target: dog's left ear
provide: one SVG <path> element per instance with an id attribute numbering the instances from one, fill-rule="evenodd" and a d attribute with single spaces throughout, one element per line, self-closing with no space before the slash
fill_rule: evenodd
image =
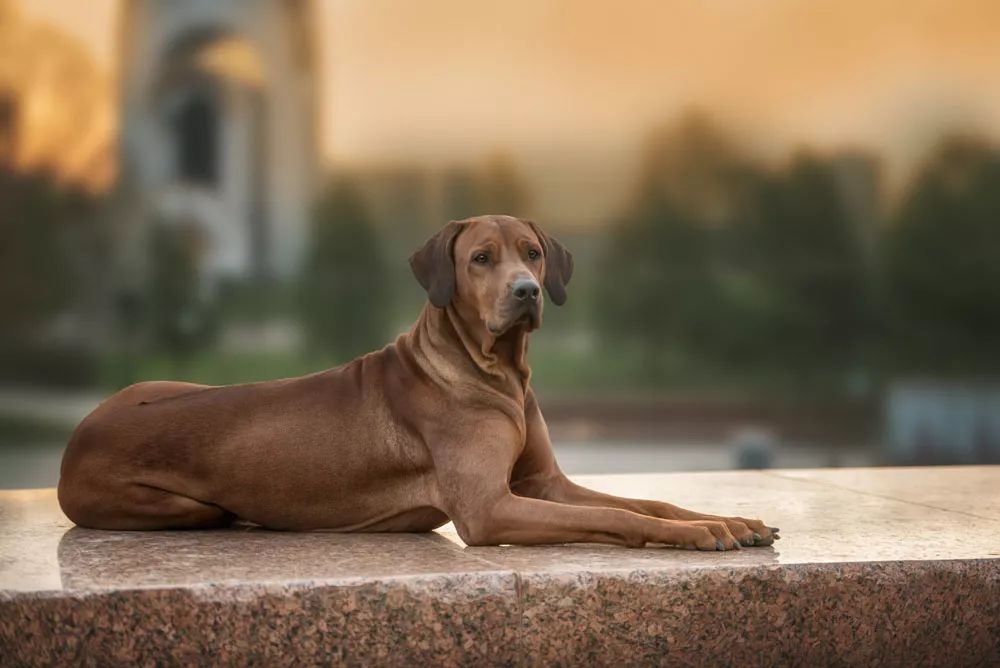
<path id="1" fill-rule="evenodd" d="M 546 233 L 533 221 L 524 221 L 529 224 L 536 234 L 543 246 L 545 259 L 545 273 L 544 286 L 554 304 L 559 305 L 564 304 L 567 298 L 566 286 L 570 281 L 573 271 L 573 258 L 571 253 L 558 241 Z"/>
<path id="2" fill-rule="evenodd" d="M 444 308 L 450 303 L 455 291 L 456 281 L 453 254 L 454 241 L 463 227 L 459 221 L 452 221 L 430 239 L 410 257 L 409 262 L 414 275 L 422 287 L 427 291 L 429 299 L 435 307 Z"/>

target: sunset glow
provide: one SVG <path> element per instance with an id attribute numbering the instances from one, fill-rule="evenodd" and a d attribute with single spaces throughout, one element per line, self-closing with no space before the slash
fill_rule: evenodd
<path id="1" fill-rule="evenodd" d="M 316 4 L 322 53 L 321 108 L 324 156 L 334 163 L 373 164 L 413 161 L 437 165 L 472 159 L 498 149 L 508 152 L 532 175 L 552 180 L 553 153 L 625 168 L 648 129 L 693 108 L 703 109 L 732 129 L 753 151 L 778 158 L 800 143 L 819 148 L 867 146 L 884 154 L 890 180 L 897 183 L 941 134 L 956 129 L 992 134 L 1000 124 L 1000 4 L 986 0 L 899 2 L 876 0 L 863 2 L 764 0 L 752 3 L 631 0 L 623 5 L 569 0 L 520 1 L 496 4 L 441 0 L 408 4 L 386 0 L 321 0 Z M 81 152 L 90 156 L 99 137 L 112 137 L 114 95 L 104 82 L 115 69 L 116 0 L 79 3 L 56 0 L 21 2 L 24 16 L 81 41 L 99 73 L 87 90 L 60 93 L 100 100 Z M 51 100 L 41 91 L 29 104 L 55 128 L 68 121 L 53 110 L 84 103 Z M 49 143 L 61 144 L 58 132 L 47 131 L 24 149 L 38 156 Z M 607 182 L 602 206 L 609 206 L 622 186 Z M 88 158 L 72 152 L 64 158 L 75 165 L 88 164 Z M 586 186 L 585 175 L 572 185 Z"/>

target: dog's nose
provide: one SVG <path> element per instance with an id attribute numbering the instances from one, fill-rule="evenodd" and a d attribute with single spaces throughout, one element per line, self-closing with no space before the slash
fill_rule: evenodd
<path id="1" fill-rule="evenodd" d="M 520 278 L 515 280 L 511 287 L 512 294 L 518 301 L 537 301 L 540 293 L 540 288 L 537 282 L 530 278 Z"/>

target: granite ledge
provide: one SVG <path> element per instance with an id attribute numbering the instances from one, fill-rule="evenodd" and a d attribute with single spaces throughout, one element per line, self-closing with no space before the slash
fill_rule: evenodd
<path id="1" fill-rule="evenodd" d="M 782 528 L 783 539 L 774 546 L 731 553 L 697 553 L 654 548 L 635 550 L 594 545 L 469 548 L 449 530 L 421 535 L 294 534 L 240 529 L 198 532 L 118 533 L 76 529 L 59 511 L 52 490 L 0 491 L 0 665 L 268 664 L 415 665 L 704 665 L 708 663 L 755 665 L 1000 665 L 1000 467 L 861 469 L 579 477 L 580 482 L 609 492 L 669 500 L 714 512 L 758 515 Z"/>

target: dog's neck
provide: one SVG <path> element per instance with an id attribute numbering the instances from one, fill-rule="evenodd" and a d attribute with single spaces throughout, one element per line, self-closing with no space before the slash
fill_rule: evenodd
<path id="1" fill-rule="evenodd" d="M 526 327 L 519 325 L 498 336 L 491 335 L 483 326 L 469 326 L 467 315 L 463 316 L 452 304 L 442 309 L 427 303 L 408 335 L 417 349 L 423 351 L 425 360 L 434 365 L 453 365 L 460 360 L 470 362 L 487 383 L 494 388 L 523 402 L 530 378 L 530 368 L 527 363 L 527 350 L 529 333 Z M 450 351 L 450 355 L 442 355 L 440 351 Z M 451 375 L 442 369 L 444 377 Z"/>

